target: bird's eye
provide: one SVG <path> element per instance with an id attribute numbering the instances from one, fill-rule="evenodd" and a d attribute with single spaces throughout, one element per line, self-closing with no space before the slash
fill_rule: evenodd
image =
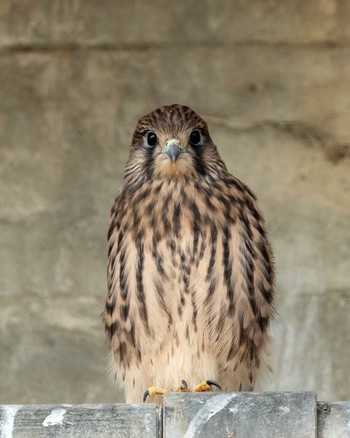
<path id="1" fill-rule="evenodd" d="M 147 141 L 148 145 L 152 147 L 156 146 L 156 145 L 158 141 L 157 135 L 152 131 L 149 131 L 147 134 Z"/>
<path id="2" fill-rule="evenodd" d="M 200 144 L 202 140 L 201 134 L 199 130 L 197 129 L 196 129 L 191 132 L 189 141 L 191 145 L 196 146 Z"/>

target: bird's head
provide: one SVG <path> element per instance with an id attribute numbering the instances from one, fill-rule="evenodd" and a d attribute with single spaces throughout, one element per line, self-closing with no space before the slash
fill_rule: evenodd
<path id="1" fill-rule="evenodd" d="M 176 104 L 161 107 L 142 117 L 137 124 L 133 137 L 130 155 L 125 171 L 125 177 L 134 180 L 148 178 L 166 179 L 181 178 L 194 178 L 222 171 L 225 167 L 210 136 L 206 122 L 188 107 Z"/>

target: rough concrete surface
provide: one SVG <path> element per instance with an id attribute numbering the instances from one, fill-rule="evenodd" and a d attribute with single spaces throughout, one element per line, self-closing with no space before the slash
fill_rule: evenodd
<path id="1" fill-rule="evenodd" d="M 0 437 L 27 437 L 96 437 L 186 437 L 231 437 L 242 438 L 257 437 L 280 438 L 291 437 L 301 438 L 306 437 L 333 438 L 348 437 L 350 430 L 350 410 L 349 402 L 316 402 L 316 393 L 306 392 L 294 392 L 246 393 L 229 393 L 165 394 L 163 405 L 149 404 L 60 404 L 0 405 Z"/>
<path id="2" fill-rule="evenodd" d="M 274 372 L 263 385 L 264 390 L 316 390 L 322 400 L 350 399 L 350 382 L 347 371 L 350 358 L 349 312 L 350 300 L 350 96 L 350 48 L 349 35 L 350 5 L 342 0 L 302 1 L 199 1 L 186 2 L 96 1 L 2 0 L 0 8 L 0 403 L 114 402 L 123 399 L 106 375 L 109 366 L 100 317 L 106 291 L 106 231 L 110 207 L 120 182 L 133 130 L 139 117 L 158 106 L 171 103 L 186 103 L 207 119 L 212 136 L 232 173 L 244 180 L 258 196 L 276 256 L 277 276 L 277 315 L 273 328 L 275 339 Z"/>
<path id="3" fill-rule="evenodd" d="M 208 394 L 166 394 L 164 402 L 164 423 L 163 430 L 165 438 L 179 437 L 190 438 L 195 437 L 199 438 L 222 437 L 247 438 L 268 438 L 275 437 L 286 438 L 316 438 L 316 394 L 311 392 L 304 393 L 244 393 Z"/>
<path id="4" fill-rule="evenodd" d="M 47 438 L 51 437 L 62 438 L 82 437 L 89 438 L 137 438 L 141 437 L 150 438 L 159 438 L 160 423 L 161 417 L 160 406 L 147 404 L 142 405 L 120 404 L 93 404 L 76 405 L 66 404 L 56 404 L 54 405 L 7 405 L 0 407 L 0 436 L 6 438 Z"/>
<path id="5" fill-rule="evenodd" d="M 348 437 L 350 434 L 350 402 L 334 402 L 330 403 L 326 402 L 319 402 L 318 405 L 318 411 L 317 420 L 318 426 L 318 438 L 333 438 Z"/>

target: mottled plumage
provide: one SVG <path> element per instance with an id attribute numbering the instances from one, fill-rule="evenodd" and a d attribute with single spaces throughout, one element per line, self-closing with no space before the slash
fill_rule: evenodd
<path id="1" fill-rule="evenodd" d="M 104 314 L 105 328 L 116 363 L 116 378 L 124 386 L 127 402 L 141 402 L 143 392 L 150 386 L 160 386 L 174 391 L 179 389 L 182 378 L 187 381 L 190 389 L 206 379 L 216 380 L 225 391 L 252 390 L 258 374 L 266 364 L 270 352 L 269 322 L 273 313 L 274 273 L 271 249 L 263 226 L 263 220 L 254 196 L 247 186 L 229 173 L 209 135 L 207 123 L 186 106 L 172 105 L 159 108 L 139 120 L 133 137 L 130 156 L 125 169 L 124 183 L 117 196 L 112 210 L 108 235 L 108 294 Z"/>

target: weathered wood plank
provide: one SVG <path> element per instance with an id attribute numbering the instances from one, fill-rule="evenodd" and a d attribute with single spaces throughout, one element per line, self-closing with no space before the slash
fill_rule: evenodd
<path id="1" fill-rule="evenodd" d="M 318 402 L 317 413 L 318 415 L 317 420 L 318 420 L 317 424 L 318 438 L 331 438 L 350 437 L 350 401 L 344 402 Z"/>
<path id="2" fill-rule="evenodd" d="M 191 437 L 210 438 L 215 436 L 241 438 L 265 437 L 316 438 L 316 394 L 312 392 L 286 393 L 283 393 L 230 393 L 208 394 L 166 394 L 164 402 L 164 434 L 165 438 L 180 437 Z"/>
<path id="3" fill-rule="evenodd" d="M 133 405 L 129 404 L 97 405 L 76 405 L 59 404 L 55 405 L 5 405 L 0 407 L 0 438 L 37 438 L 58 437 L 63 438 L 82 437 L 86 438 L 90 437 L 109 438 L 115 437 L 136 438 L 142 437 L 151 438 L 159 438 L 161 421 L 161 407 L 155 404 Z"/>

